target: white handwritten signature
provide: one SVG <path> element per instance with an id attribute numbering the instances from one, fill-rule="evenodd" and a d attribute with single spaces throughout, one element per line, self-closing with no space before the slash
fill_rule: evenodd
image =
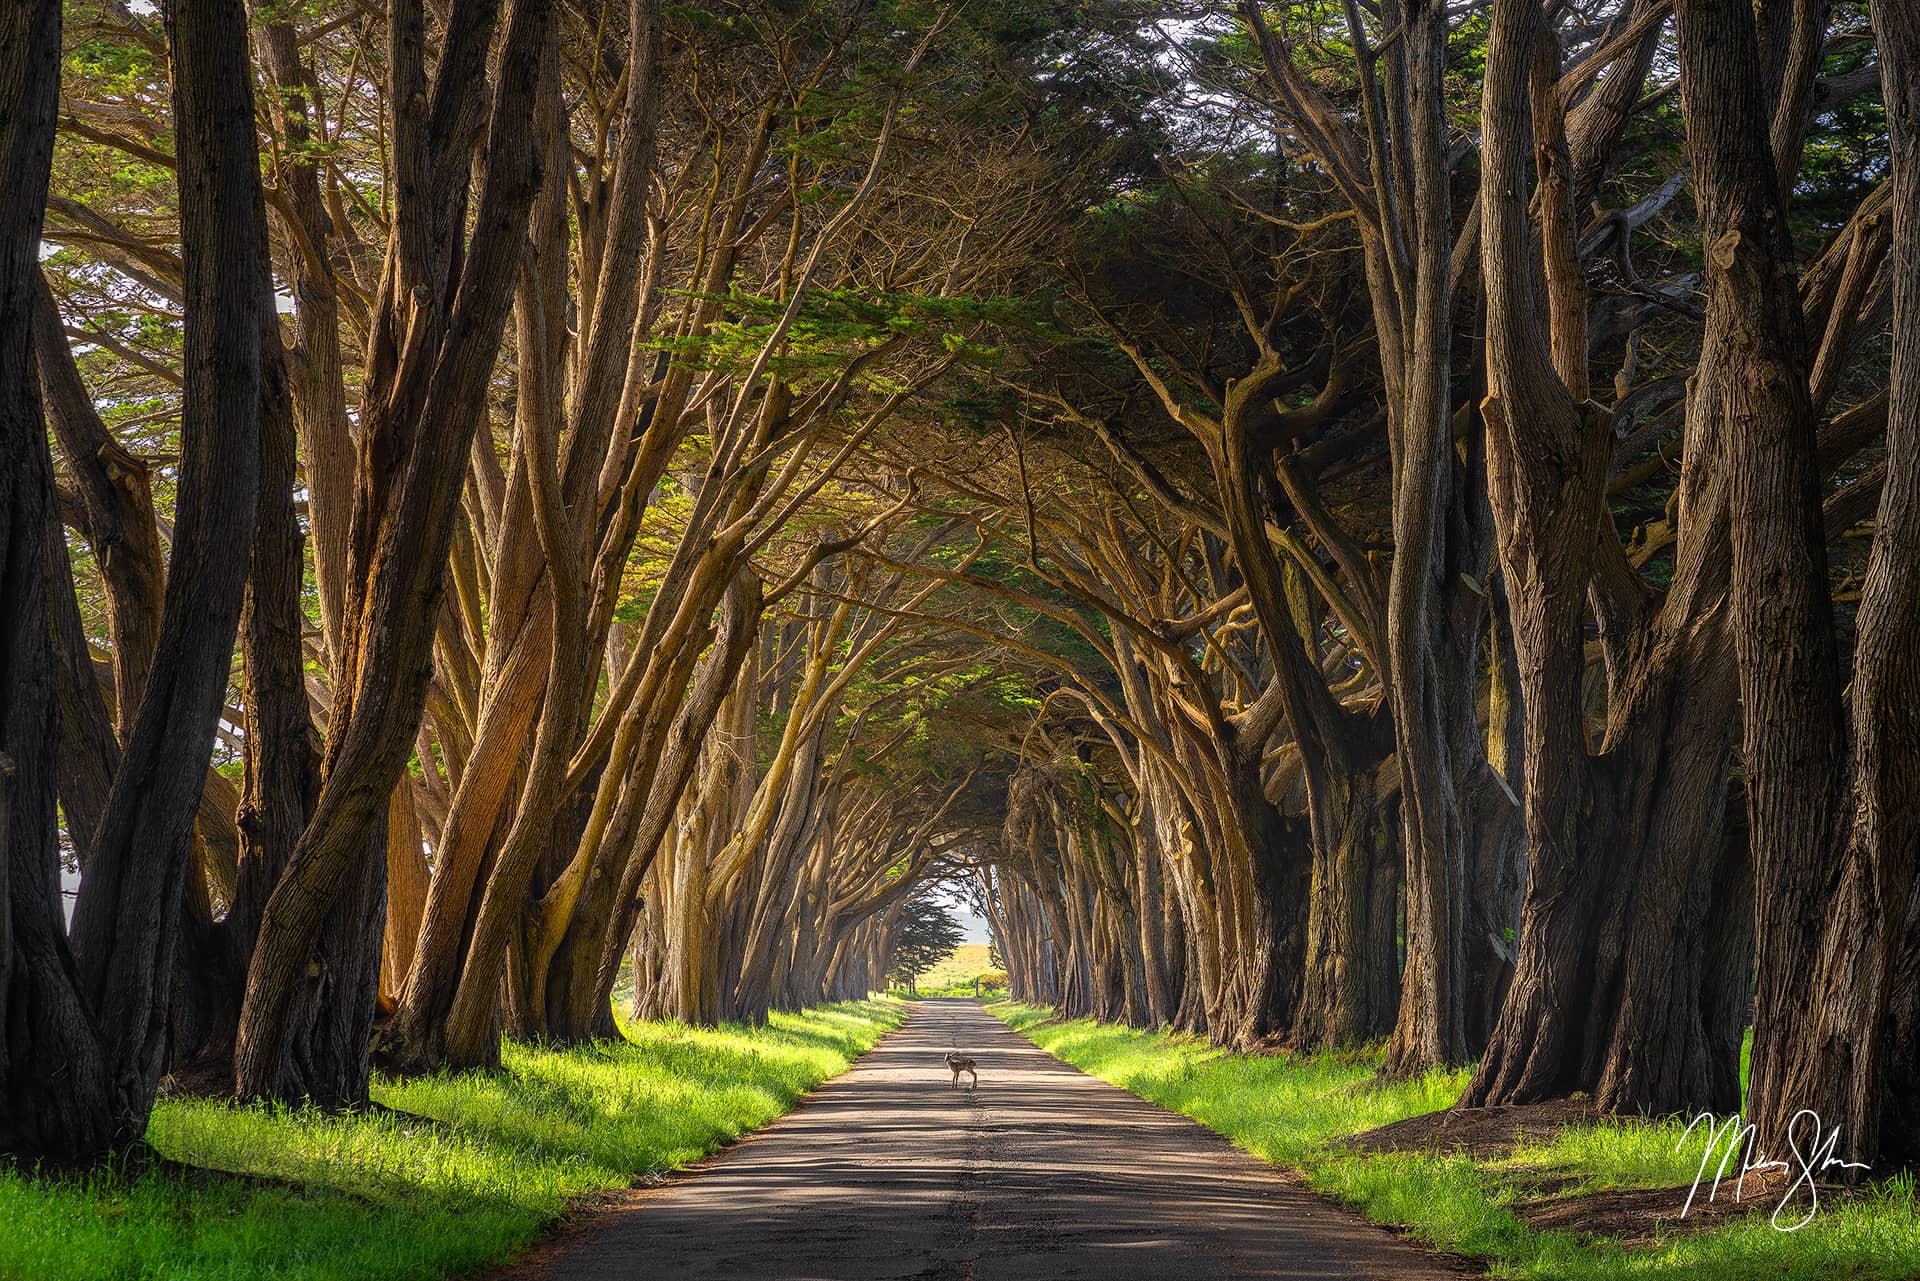
<path id="1" fill-rule="evenodd" d="M 1808 1224 L 1819 1208 L 1816 1176 L 1830 1169 L 1863 1170 L 1870 1167 L 1864 1163 L 1846 1161 L 1832 1155 L 1842 1133 L 1837 1126 L 1831 1134 L 1823 1134 L 1824 1126 L 1819 1116 L 1810 1109 L 1802 1109 L 1790 1119 L 1785 1137 L 1793 1160 L 1773 1159 L 1756 1149 L 1757 1133 L 1738 1113 L 1722 1121 L 1710 1113 L 1699 1113 L 1687 1127 L 1675 1149 L 1678 1153 L 1698 1126 L 1706 1125 L 1709 1140 L 1680 1218 L 1687 1217 L 1716 1150 L 1724 1151 L 1710 1186 L 1708 1201 L 1714 1200 L 1737 1155 L 1740 1161 L 1733 1197 L 1741 1200 L 1747 1174 L 1773 1169 L 1788 1173 L 1799 1171 L 1770 1218 L 1773 1228 L 1791 1233 Z M 1808 1190 L 1809 1204 L 1804 1216 L 1792 1224 L 1782 1225 L 1781 1216 L 1802 1185 Z M 1812 1123 L 1810 1141 L 1803 1152 L 1800 1133 L 1803 1117 Z"/>

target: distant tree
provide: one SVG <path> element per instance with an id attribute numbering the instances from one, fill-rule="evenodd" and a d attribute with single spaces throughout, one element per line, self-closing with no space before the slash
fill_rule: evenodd
<path id="1" fill-rule="evenodd" d="M 952 952 L 962 939 L 963 930 L 947 905 L 929 896 L 919 895 L 908 901 L 903 912 L 888 976 L 896 982 L 904 981 L 911 991 L 917 991 L 917 978 Z"/>

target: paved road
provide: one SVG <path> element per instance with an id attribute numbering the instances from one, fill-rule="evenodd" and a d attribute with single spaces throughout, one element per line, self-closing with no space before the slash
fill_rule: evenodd
<path id="1" fill-rule="evenodd" d="M 1460 1275 L 1387 1233 L 1287 1184 L 1275 1172 L 1204 1128 L 1065 1066 L 968 1001 L 927 1000 L 903 1028 L 789 1115 L 686 1176 L 620 1210 L 582 1222 L 517 1276 L 544 1281 L 674 1281 L 698 1278 L 795 1281 L 1114 1281 L 1233 1278 L 1353 1278 L 1368 1281 L 1438 1281 Z M 954 1044 L 979 1060 L 979 1090 L 952 1090 L 941 1058 Z"/>

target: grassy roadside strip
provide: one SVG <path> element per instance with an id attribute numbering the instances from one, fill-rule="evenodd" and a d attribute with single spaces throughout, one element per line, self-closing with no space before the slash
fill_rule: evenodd
<path id="1" fill-rule="evenodd" d="M 0 1277 L 12 1281 L 165 1279 L 169 1281 L 428 1281 L 508 1258 L 554 1224 L 572 1201 L 686 1164 L 787 1111 L 805 1093 L 842 1070 L 906 1017 L 899 1003 L 875 999 L 774 1016 L 766 1028 L 694 1029 L 666 1022 L 629 1025 L 626 1041 L 560 1051 L 508 1043 L 501 1073 L 470 1073 L 375 1084 L 376 1112 L 344 1116 L 184 1099 L 164 1100 L 154 1114 L 148 1140 L 168 1164 L 157 1169 L 44 1180 L 0 1170 Z"/>
<path id="2" fill-rule="evenodd" d="M 1465 1084 L 1465 1073 L 1435 1072 L 1412 1082 L 1373 1085 L 1377 1058 L 1245 1056 L 1210 1048 L 1195 1038 L 1078 1021 L 1053 1022 L 1047 1009 L 1001 1001 L 988 1009 L 1056 1058 L 1213 1129 L 1259 1158 L 1301 1171 L 1312 1187 L 1438 1248 L 1486 1259 L 1493 1276 L 1571 1281 L 1615 1281 L 1622 1278 L 1685 1278 L 1689 1281 L 1834 1281 L 1845 1278 L 1909 1281 L 1920 1276 L 1920 1211 L 1911 1174 L 1891 1178 L 1860 1197 L 1837 1203 L 1824 1199 L 1814 1221 L 1795 1233 L 1774 1230 L 1765 1211 L 1694 1234 L 1672 1234 L 1631 1250 L 1608 1238 L 1532 1229 L 1509 1208 L 1551 1179 L 1559 1195 L 1625 1188 L 1675 1187 L 1692 1183 L 1706 1140 L 1681 1141 L 1682 1123 L 1611 1122 L 1565 1131 L 1553 1142 L 1523 1145 L 1499 1160 L 1403 1153 L 1360 1155 L 1338 1145 L 1347 1136 L 1451 1105 Z"/>

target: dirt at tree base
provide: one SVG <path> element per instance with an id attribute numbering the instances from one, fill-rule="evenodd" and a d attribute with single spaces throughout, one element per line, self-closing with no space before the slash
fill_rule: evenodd
<path id="1" fill-rule="evenodd" d="M 1546 1142 L 1570 1126 L 1593 1123 L 1597 1116 L 1588 1103 L 1565 1100 L 1552 1100 L 1539 1103 L 1478 1108 L 1454 1108 L 1415 1116 L 1347 1138 L 1346 1146 L 1360 1152 L 1418 1151 L 1462 1154 L 1477 1157 L 1504 1156 L 1523 1142 Z"/>
<path id="2" fill-rule="evenodd" d="M 1534 1230 L 1576 1233 L 1611 1240 L 1628 1249 L 1651 1247 L 1676 1236 L 1692 1235 L 1748 1215 L 1772 1216 L 1778 1209 L 1783 1223 L 1796 1222 L 1810 1207 L 1804 1185 L 1782 1204 L 1791 1180 L 1780 1170 L 1769 1170 L 1723 1179 L 1716 1194 L 1710 1174 L 1695 1192 L 1692 1185 L 1565 1192 L 1584 1180 L 1549 1174 L 1523 1177 L 1528 1195 L 1510 1205 L 1514 1214 Z M 1508 1156 L 1522 1143 L 1547 1143 L 1568 1127 L 1593 1124 L 1598 1118 L 1588 1103 L 1562 1099 L 1533 1104 L 1449 1109 L 1419 1115 L 1348 1138 L 1344 1145 L 1355 1151 L 1372 1153 L 1411 1152 L 1466 1155 L 1480 1160 Z M 1818 1190 L 1822 1213 L 1851 1194 L 1844 1186 L 1822 1184 Z"/>

